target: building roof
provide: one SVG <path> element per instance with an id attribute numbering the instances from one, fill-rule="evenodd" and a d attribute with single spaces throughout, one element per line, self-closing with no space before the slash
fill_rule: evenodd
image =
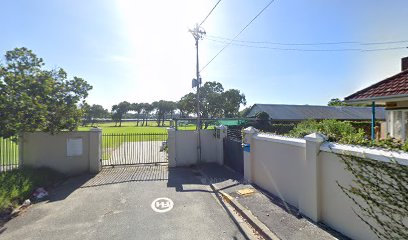
<path id="1" fill-rule="evenodd" d="M 301 105 L 293 105 L 271 104 L 254 104 L 251 109 L 247 115 L 247 117 L 254 117 L 259 112 L 265 112 L 269 115 L 272 120 L 277 120 L 298 121 L 310 119 L 322 120 L 325 119 L 352 120 L 371 120 L 371 107 L 362 107 L 340 106 L 323 106 Z M 385 109 L 382 107 L 376 107 L 376 119 L 383 120 L 385 119 Z"/>
<path id="2" fill-rule="evenodd" d="M 372 99 L 372 100 L 384 98 L 388 97 L 392 98 L 393 97 L 401 97 L 408 96 L 408 69 L 390 77 L 370 86 L 355 93 L 345 98 L 346 101 L 360 101 Z"/>

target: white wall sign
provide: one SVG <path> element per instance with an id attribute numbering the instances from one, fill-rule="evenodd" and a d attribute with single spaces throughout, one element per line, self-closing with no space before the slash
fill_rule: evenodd
<path id="1" fill-rule="evenodd" d="M 67 156 L 70 157 L 77 156 L 81 156 L 83 153 L 83 139 L 81 138 L 68 138 L 67 141 Z"/>

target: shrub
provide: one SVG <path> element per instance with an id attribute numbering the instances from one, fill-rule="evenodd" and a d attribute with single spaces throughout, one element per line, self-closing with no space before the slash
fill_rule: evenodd
<path id="1" fill-rule="evenodd" d="M 4 211 L 15 206 L 30 197 L 30 196 L 35 189 L 39 187 L 47 187 L 53 184 L 64 177 L 63 175 L 50 169 L 46 168 L 35 169 L 29 168 L 25 168 L 23 169 L 18 169 L 6 172 L 0 173 L 0 212 Z"/>
<path id="2" fill-rule="evenodd" d="M 361 128 L 356 128 L 349 122 L 344 122 L 336 120 L 324 120 L 320 122 L 313 120 L 309 120 L 300 123 L 291 131 L 286 135 L 293 137 L 302 138 L 307 135 L 315 132 L 320 133 L 326 135 L 329 139 L 329 141 L 336 142 L 344 144 L 348 144 L 364 146 L 371 147 L 378 147 L 390 150 L 399 150 L 408 151 L 408 142 L 403 142 L 400 140 L 394 138 L 390 138 L 378 140 L 374 142 L 369 139 L 365 130 Z"/>
<path id="3" fill-rule="evenodd" d="M 355 141 L 364 141 L 365 137 L 363 131 L 357 131 L 349 122 L 345 122 L 334 120 L 324 120 L 320 122 L 313 120 L 308 120 L 298 124 L 292 131 L 290 131 L 288 135 L 294 137 L 302 138 L 307 135 L 315 132 L 320 133 L 326 135 L 329 139 L 329 141 L 340 142 L 347 135 L 347 139 L 344 140 L 348 142 Z"/>

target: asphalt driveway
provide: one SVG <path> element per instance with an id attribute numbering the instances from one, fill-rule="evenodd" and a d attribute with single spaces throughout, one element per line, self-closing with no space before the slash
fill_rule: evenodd
<path id="1" fill-rule="evenodd" d="M 229 216 L 222 206 L 217 202 L 208 186 L 203 184 L 196 172 L 188 168 L 178 168 L 168 170 L 167 166 L 140 166 L 133 167 L 106 169 L 95 177 L 83 176 L 70 179 L 52 192 L 48 200 L 30 207 L 27 211 L 7 223 L 2 234 L 0 234 L 0 239 L 134 239 L 246 239 L 240 228 Z M 163 213 L 154 212 L 151 206 L 153 200 L 164 197 L 170 198 L 175 205 L 170 211 Z"/>

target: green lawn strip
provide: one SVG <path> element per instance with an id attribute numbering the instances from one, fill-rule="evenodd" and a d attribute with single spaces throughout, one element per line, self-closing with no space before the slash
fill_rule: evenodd
<path id="1" fill-rule="evenodd" d="M 17 165 L 19 160 L 18 153 L 18 144 L 10 139 L 6 139 L 0 138 L 0 165 L 4 166 L 11 165 Z"/>
<path id="2" fill-rule="evenodd" d="M 46 168 L 33 169 L 29 168 L 25 168 L 23 169 L 17 169 L 10 171 L 0 173 L 0 213 L 4 213 L 5 211 L 9 211 L 13 208 L 22 203 L 24 200 L 29 198 L 34 190 L 39 187 L 48 187 L 63 179 L 65 176 L 53 170 Z"/>

